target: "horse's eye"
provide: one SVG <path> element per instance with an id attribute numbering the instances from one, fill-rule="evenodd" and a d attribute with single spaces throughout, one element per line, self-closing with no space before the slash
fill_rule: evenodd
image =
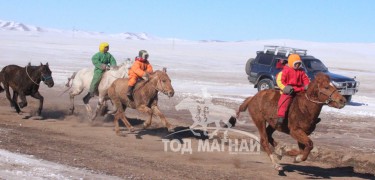
<path id="1" fill-rule="evenodd" d="M 326 86 L 325 89 L 329 89 L 329 86 Z"/>
<path id="2" fill-rule="evenodd" d="M 167 80 L 162 80 L 163 83 L 167 82 L 165 81 Z"/>

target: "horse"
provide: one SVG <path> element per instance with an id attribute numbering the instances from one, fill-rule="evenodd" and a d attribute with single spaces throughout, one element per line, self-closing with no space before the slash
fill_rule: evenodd
<path id="1" fill-rule="evenodd" d="M 171 84 L 171 81 L 164 67 L 162 71 L 158 70 L 152 73 L 150 73 L 150 77 L 148 81 L 141 81 L 137 83 L 134 89 L 133 94 L 133 100 L 129 99 L 126 94 L 128 87 L 128 78 L 120 78 L 114 81 L 108 89 L 108 95 L 115 107 L 114 124 L 115 122 L 115 131 L 117 135 L 120 135 L 119 126 L 119 119 L 121 119 L 128 129 L 133 133 L 134 129 L 125 116 L 124 112 L 128 107 L 148 114 L 149 116 L 148 120 L 143 123 L 144 128 L 148 128 L 151 124 L 153 114 L 154 115 L 158 116 L 162 122 L 169 132 L 173 132 L 175 130 L 172 126 L 161 112 L 158 107 L 158 92 L 161 92 L 169 97 L 173 97 L 174 93 L 174 90 Z"/>
<path id="2" fill-rule="evenodd" d="M 125 62 L 117 66 L 114 66 L 104 73 L 98 86 L 98 94 L 99 98 L 97 108 L 96 110 L 99 111 L 103 106 L 108 98 L 107 95 L 107 90 L 114 81 L 119 78 L 123 78 L 128 76 L 128 69 L 132 66 L 133 61 L 128 58 Z M 94 73 L 94 66 L 89 68 L 84 68 L 75 73 L 69 78 L 66 84 L 68 88 L 65 92 L 69 90 L 70 102 L 69 114 L 72 115 L 75 109 L 74 102 L 74 97 L 82 93 L 84 89 L 89 89 Z M 84 102 L 90 121 L 92 121 L 96 118 L 97 114 L 92 115 L 92 110 L 90 105 Z"/>
<path id="3" fill-rule="evenodd" d="M 323 105 L 340 109 L 344 107 L 346 103 L 346 99 L 338 92 L 336 88 L 331 82 L 329 76 L 323 73 L 318 73 L 313 81 L 308 86 L 307 90 L 296 94 L 288 110 L 286 119 L 281 126 L 275 129 L 277 114 L 277 107 L 280 96 L 280 91 L 271 89 L 258 92 L 255 96 L 246 98 L 237 111 L 237 120 L 239 117 L 240 113 L 247 109 L 251 118 L 259 131 L 261 145 L 268 155 L 275 169 L 281 171 L 284 169 L 277 163 L 277 159 L 281 160 L 282 155 L 295 156 L 294 162 L 298 163 L 306 160 L 310 152 L 313 148 L 313 141 L 308 137 L 315 129 L 316 125 L 321 120 L 318 117 L 322 109 Z M 273 139 L 272 135 L 275 130 L 291 135 L 298 142 L 299 150 L 295 149 L 287 149 L 279 144 Z M 275 154 L 272 154 L 268 142 L 275 148 Z"/>
<path id="4" fill-rule="evenodd" d="M 40 82 L 42 81 L 50 88 L 54 87 L 54 82 L 52 77 L 52 73 L 47 62 L 44 66 L 42 63 L 38 66 L 33 66 L 29 63 L 26 67 L 22 67 L 15 65 L 10 65 L 6 66 L 1 70 L 0 75 L 0 83 L 3 83 L 4 89 L 0 86 L 0 93 L 5 89 L 7 98 L 10 103 L 11 107 L 14 107 L 17 113 L 20 114 L 21 112 L 21 108 L 26 107 L 28 103 L 27 104 L 26 96 L 30 95 L 34 98 L 39 100 L 39 107 L 36 115 L 40 116 L 43 108 L 43 104 L 44 98 L 39 92 Z M 9 87 L 11 87 L 13 91 L 13 96 L 11 100 Z M 18 96 L 20 97 L 21 102 L 17 104 Z"/>

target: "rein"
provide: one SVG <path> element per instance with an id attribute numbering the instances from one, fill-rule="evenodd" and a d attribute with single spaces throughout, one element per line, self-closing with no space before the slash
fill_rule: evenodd
<path id="1" fill-rule="evenodd" d="M 337 91 L 337 89 L 333 90 L 330 94 L 331 95 L 328 95 L 324 93 L 320 90 L 319 85 L 318 86 L 319 94 L 323 94 L 329 97 L 328 98 L 328 99 L 323 102 L 313 100 L 308 97 L 307 92 L 305 93 L 305 97 L 310 101 L 317 104 L 324 104 L 328 105 L 329 103 L 333 101 L 332 98 L 333 93 Z"/>
<path id="2" fill-rule="evenodd" d="M 164 94 L 164 91 L 162 87 L 161 87 L 161 91 L 159 88 L 158 90 L 158 86 L 160 86 L 159 84 L 163 84 L 161 83 L 161 79 L 159 76 L 158 78 L 157 82 L 158 81 L 156 86 L 155 87 L 153 86 L 154 89 L 159 92 L 163 92 Z M 150 80 L 146 82 L 141 86 L 134 90 L 134 92 L 142 88 L 148 84 L 149 82 L 150 84 Z"/>
<path id="3" fill-rule="evenodd" d="M 52 76 L 43 76 L 45 75 L 41 73 L 41 80 L 45 82 L 47 80 L 52 79 Z M 28 66 L 27 65 L 25 70 L 27 75 L 31 81 L 35 84 L 39 86 L 40 84 L 37 83 L 32 79 L 27 70 Z"/>
<path id="4" fill-rule="evenodd" d="M 28 66 L 26 66 L 26 73 L 31 81 L 35 84 L 39 86 L 39 84 L 34 81 L 30 76 L 27 70 Z"/>

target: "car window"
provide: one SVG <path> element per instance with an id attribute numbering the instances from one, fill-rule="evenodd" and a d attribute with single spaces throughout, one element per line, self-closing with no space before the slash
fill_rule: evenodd
<path id="1" fill-rule="evenodd" d="M 308 60 L 304 60 L 304 68 L 308 71 L 314 72 L 315 71 L 327 71 L 327 68 L 320 60 L 316 59 L 306 59 Z"/>
<path id="2" fill-rule="evenodd" d="M 259 60 L 258 63 L 260 64 L 267 65 L 271 65 L 272 61 L 272 55 L 270 55 L 264 54 L 266 55 L 262 55 Z"/>

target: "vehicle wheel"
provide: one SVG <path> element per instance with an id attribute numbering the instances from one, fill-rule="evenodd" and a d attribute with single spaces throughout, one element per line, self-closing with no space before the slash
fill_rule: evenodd
<path id="1" fill-rule="evenodd" d="M 251 71 L 251 64 L 253 60 L 254 62 L 254 58 L 250 58 L 247 62 L 245 68 L 245 72 L 246 70 L 247 75 L 250 75 Z"/>
<path id="2" fill-rule="evenodd" d="M 269 79 L 263 79 L 259 81 L 257 85 L 258 89 L 258 91 L 264 90 L 267 89 L 274 89 L 274 86 L 271 80 Z"/>
<path id="3" fill-rule="evenodd" d="M 353 95 L 344 95 L 345 99 L 346 97 L 347 103 L 351 102 L 352 96 Z"/>

